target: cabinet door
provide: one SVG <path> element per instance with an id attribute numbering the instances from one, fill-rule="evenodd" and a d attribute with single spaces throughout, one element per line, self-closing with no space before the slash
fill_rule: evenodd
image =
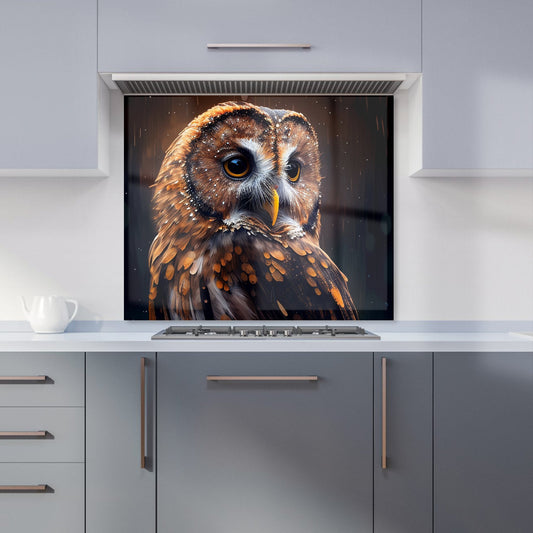
<path id="1" fill-rule="evenodd" d="M 3 533 L 84 533 L 84 465 L 72 463 L 2 463 L 0 465 L 0 528 Z"/>
<path id="2" fill-rule="evenodd" d="M 88 353 L 86 362 L 86 533 L 146 533 L 155 532 L 155 470 L 154 460 L 155 426 L 155 354 L 107 353 Z M 142 407 L 141 358 L 145 358 L 145 451 L 146 461 L 145 468 L 141 468 L 141 415 Z"/>
<path id="3" fill-rule="evenodd" d="M 420 71 L 421 55 L 420 0 L 338 0 L 327 2 L 309 2 L 305 0 L 270 0 L 266 2 L 252 2 L 244 0 L 198 0 L 193 2 L 162 0 L 148 3 L 144 0 L 99 0 L 99 72 L 416 72 Z M 208 43 L 300 43 L 312 45 L 310 50 L 267 49 L 249 51 L 243 50 L 207 50 Z"/>
<path id="4" fill-rule="evenodd" d="M 7 0 L 2 2 L 2 11 L 0 23 L 0 53 L 2 68 L 5 75 L 2 91 L 0 141 L 0 170 L 0 175 L 40 175 L 47 168 L 49 175 L 74 175 L 81 172 L 98 175 L 97 138 L 97 2 L 93 0 L 27 0 L 23 1 Z"/>
<path id="5" fill-rule="evenodd" d="M 429 533 L 432 528 L 432 353 L 384 353 L 374 355 L 374 443 L 374 533 Z M 383 426 L 385 426 L 385 449 L 383 445 Z M 385 452 L 386 462 L 382 463 L 383 452 Z M 383 398 L 386 408 L 383 412 Z"/>
<path id="6" fill-rule="evenodd" d="M 158 354 L 158 533 L 190 533 L 250 531 L 257 533 L 355 533 L 370 533 L 372 529 L 372 354 L 195 353 L 191 354 Z M 318 376 L 318 381 L 207 381 L 209 376 Z"/>
<path id="7" fill-rule="evenodd" d="M 434 382 L 435 395 L 434 446 L 435 469 L 434 476 L 435 533 L 470 533 L 474 532 L 493 533 L 509 532 L 524 533 L 531 531 L 533 482 L 533 353 L 436 353 L 435 357 Z"/>
<path id="8" fill-rule="evenodd" d="M 425 0 L 423 12 L 423 169 L 420 175 L 455 175 L 461 177 L 472 175 L 533 175 L 533 65 L 531 59 L 533 40 L 531 25 L 533 18 L 533 1 L 500 2 L 481 0 L 464 1 L 460 0 Z"/>

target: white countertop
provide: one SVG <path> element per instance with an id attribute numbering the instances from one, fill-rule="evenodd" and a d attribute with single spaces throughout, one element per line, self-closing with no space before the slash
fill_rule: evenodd
<path id="1" fill-rule="evenodd" d="M 533 352 L 533 337 L 514 333 L 533 330 L 533 324 L 522 322 L 510 323 L 416 322 L 366 322 L 360 326 L 380 335 L 381 340 L 372 340 L 319 338 L 315 339 L 281 338 L 268 339 L 238 338 L 233 339 L 207 338 L 168 340 L 151 340 L 151 336 L 168 325 L 160 323 L 112 322 L 100 324 L 78 324 L 64 334 L 37 334 L 27 331 L 27 325 L 8 326 L 4 322 L 0 327 L 0 351 L 7 352 L 37 351 L 130 352 L 201 352 L 210 351 L 233 352 L 277 352 L 281 351 L 302 352 L 322 351 L 347 352 L 400 352 L 404 351 L 453 352 L 477 352 L 481 351 L 504 352 Z M 87 331 L 91 329 L 101 329 L 98 331 Z"/>

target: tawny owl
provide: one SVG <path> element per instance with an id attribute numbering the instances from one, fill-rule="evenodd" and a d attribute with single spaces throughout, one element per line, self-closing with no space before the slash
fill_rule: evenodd
<path id="1" fill-rule="evenodd" d="M 149 319 L 266 319 L 357 319 L 357 313 L 347 286 L 347 279 L 320 246 L 320 165 L 317 135 L 306 117 L 297 112 L 256 106 L 248 103 L 229 102 L 214 106 L 190 122 L 169 147 L 154 185 L 153 210 L 157 231 L 149 252 L 151 283 L 149 295 Z"/>

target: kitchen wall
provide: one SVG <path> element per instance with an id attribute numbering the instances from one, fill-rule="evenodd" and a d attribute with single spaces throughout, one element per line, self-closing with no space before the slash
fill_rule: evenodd
<path id="1" fill-rule="evenodd" d="M 399 320 L 533 320 L 533 180 L 525 178 L 408 178 L 407 104 L 405 95 L 396 98 L 395 259 L 395 317 Z M 123 121 L 122 96 L 113 93 L 111 107 L 111 177 L 102 179 L 70 178 L 1 179 L 0 187 L 0 320 L 20 320 L 24 319 L 18 295 L 59 294 L 77 299 L 80 303 L 79 320 L 120 320 L 123 316 Z"/>

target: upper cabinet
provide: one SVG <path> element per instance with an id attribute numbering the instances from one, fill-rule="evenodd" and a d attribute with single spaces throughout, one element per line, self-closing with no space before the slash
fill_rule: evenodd
<path id="1" fill-rule="evenodd" d="M 533 33 L 530 28 L 533 17 L 533 2 L 526 0 L 503 2 L 481 0 L 461 1 L 424 0 L 423 19 L 422 142 L 420 160 L 411 170 L 417 176 L 533 176 Z"/>
<path id="2" fill-rule="evenodd" d="M 339 0 L 309 3 L 305 0 L 269 0 L 265 2 L 252 2 L 245 0 L 200 0 L 193 2 L 170 0 L 98 0 L 99 32 L 98 70 L 105 73 L 144 72 L 340 72 L 419 72 L 421 67 L 421 0 Z M 207 44 L 242 44 L 246 43 L 311 45 L 309 49 L 299 48 L 229 49 L 225 48 L 209 49 Z"/>
<path id="3" fill-rule="evenodd" d="M 106 88 L 98 86 L 97 63 L 97 0 L 51 0 L 44 2 L 37 0 L 7 0 L 2 3 L 2 14 L 0 24 L 0 55 L 3 72 L 0 139 L 0 176 L 78 176 L 104 175 L 105 165 L 102 151 L 98 154 L 99 134 L 99 121 L 101 136 L 106 120 L 98 120 L 99 106 L 105 106 Z"/>

